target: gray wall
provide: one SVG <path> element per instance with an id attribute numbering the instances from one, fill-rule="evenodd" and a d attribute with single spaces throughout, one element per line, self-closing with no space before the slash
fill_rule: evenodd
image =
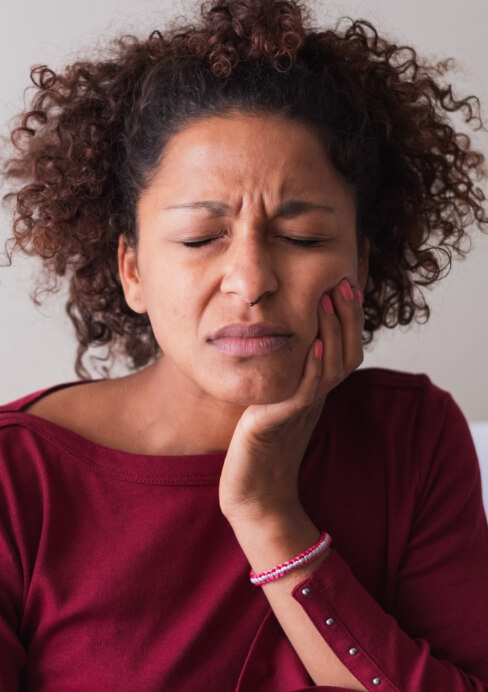
<path id="1" fill-rule="evenodd" d="M 452 392 L 470 421 L 488 419 L 488 369 L 485 362 L 488 349 L 488 291 L 485 280 L 488 263 L 488 235 L 474 238 L 474 249 L 466 261 L 456 263 L 452 272 L 431 294 L 432 316 L 428 324 L 407 330 L 381 331 L 366 355 L 365 364 L 428 373 L 436 383 Z M 63 2 L 25 0 L 21 3 L 3 2 L 0 8 L 0 88 L 3 96 L 0 106 L 0 127 L 3 134 L 7 132 L 7 121 L 21 108 L 23 91 L 28 82 L 29 67 L 36 63 L 46 63 L 56 68 L 87 52 L 101 36 L 115 35 L 119 30 L 143 32 L 164 24 L 164 17 L 173 16 L 192 3 L 174 5 L 170 0 L 113 0 L 76 2 L 72 0 Z M 488 4 L 483 0 L 411 0 L 407 3 L 376 0 L 365 2 L 345 0 L 341 2 L 314 2 L 315 13 L 321 22 L 332 22 L 341 15 L 369 18 L 399 43 L 411 43 L 423 54 L 432 58 L 456 57 L 459 67 L 450 80 L 465 94 L 473 92 L 480 96 L 488 116 L 487 44 Z M 69 322 L 63 313 L 62 297 L 49 299 L 39 311 L 28 299 L 34 262 L 17 258 L 13 268 L 0 270 L 0 323 L 2 327 L 0 345 L 0 402 L 57 382 L 75 379 L 73 368 L 75 345 Z M 0 218 L 0 235 L 2 239 L 9 235 L 9 220 L 4 213 Z M 478 145 L 488 154 L 488 140 L 485 132 L 477 138 Z"/>

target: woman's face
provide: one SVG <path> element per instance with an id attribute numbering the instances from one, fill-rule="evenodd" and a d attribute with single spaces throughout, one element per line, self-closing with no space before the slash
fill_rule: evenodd
<path id="1" fill-rule="evenodd" d="M 164 159 L 137 207 L 139 238 L 135 252 L 121 243 L 119 254 L 121 278 L 128 303 L 136 312 L 147 312 L 158 343 L 163 351 L 162 366 L 184 387 L 196 394 L 243 406 L 281 400 L 294 393 L 302 374 L 306 355 L 318 332 L 319 299 L 345 277 L 356 287 L 365 288 L 368 257 L 358 258 L 354 193 L 330 164 L 316 133 L 304 125 L 273 115 L 254 116 L 236 113 L 226 117 L 211 117 L 195 122 L 171 138 L 164 152 Z"/>

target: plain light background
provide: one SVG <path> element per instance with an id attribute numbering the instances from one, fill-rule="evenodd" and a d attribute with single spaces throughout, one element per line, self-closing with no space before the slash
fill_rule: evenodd
<path id="1" fill-rule="evenodd" d="M 367 349 L 364 366 L 380 366 L 427 373 L 435 383 L 451 392 L 470 421 L 488 420 L 488 369 L 486 365 L 488 346 L 488 321 L 486 281 L 488 262 L 488 237 L 476 232 L 473 238 L 473 251 L 464 262 L 455 262 L 451 274 L 427 295 L 433 313 L 428 324 L 403 330 L 379 330 L 372 346 Z M 122 32 L 146 35 L 153 28 L 164 28 L 166 18 L 184 14 L 191 17 L 194 3 L 147 0 L 87 0 L 83 2 L 46 0 L 42 3 L 26 0 L 21 3 L 4 2 L 0 7 L 0 133 L 8 133 L 8 120 L 22 108 L 24 88 L 29 84 L 29 69 L 34 64 L 45 63 L 56 69 L 81 56 L 89 56 L 92 47 Z M 488 4 L 483 0 L 411 0 L 407 2 L 345 0 L 326 3 L 316 1 L 312 4 L 317 26 L 331 25 L 340 15 L 369 19 L 385 34 L 400 44 L 411 44 L 423 55 L 431 59 L 456 58 L 458 68 L 447 77 L 459 95 L 477 94 L 484 105 L 485 119 L 488 115 L 488 81 L 485 75 L 488 53 L 486 30 L 488 23 Z M 34 263 L 17 257 L 12 268 L 0 269 L 0 402 L 5 402 L 34 390 L 60 382 L 76 379 L 73 368 L 75 344 L 70 322 L 65 316 L 61 298 L 49 298 L 39 311 L 29 299 Z M 10 220 L 3 211 L 0 216 L 0 240 L 10 236 Z M 474 136 L 478 147 L 488 154 L 488 136 L 486 132 Z"/>

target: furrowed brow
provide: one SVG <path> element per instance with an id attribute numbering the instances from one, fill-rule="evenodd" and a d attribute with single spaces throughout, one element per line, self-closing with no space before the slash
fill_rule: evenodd
<path id="1" fill-rule="evenodd" d="M 279 204 L 272 218 L 292 218 L 304 214 L 318 211 L 328 213 L 334 213 L 334 209 L 330 206 L 306 201 L 294 200 L 289 200 Z M 198 201 L 178 204 L 165 207 L 165 210 L 204 210 L 208 211 L 214 216 L 222 216 L 230 214 L 232 210 L 230 206 L 222 202 L 213 200 Z"/>
<path id="2" fill-rule="evenodd" d="M 218 201 L 208 200 L 204 200 L 202 201 L 198 201 L 178 204 L 166 207 L 165 210 L 206 210 L 215 216 L 222 216 L 230 213 L 231 209 L 230 206 Z"/>
<path id="3" fill-rule="evenodd" d="M 273 216 L 275 218 L 292 218 L 307 213 L 319 211 L 329 213 L 334 213 L 334 210 L 331 206 L 306 201 L 292 200 L 283 202 L 279 205 Z"/>

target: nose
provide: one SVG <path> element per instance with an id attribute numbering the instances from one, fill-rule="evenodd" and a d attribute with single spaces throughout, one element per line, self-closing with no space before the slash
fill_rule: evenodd
<path id="1" fill-rule="evenodd" d="M 222 293 L 233 294 L 248 303 L 255 302 L 259 299 L 276 291 L 279 284 L 271 250 L 266 245 L 266 241 L 262 232 L 257 229 L 251 229 L 247 228 L 233 234 L 232 240 L 226 253 L 224 270 L 221 285 Z"/>

